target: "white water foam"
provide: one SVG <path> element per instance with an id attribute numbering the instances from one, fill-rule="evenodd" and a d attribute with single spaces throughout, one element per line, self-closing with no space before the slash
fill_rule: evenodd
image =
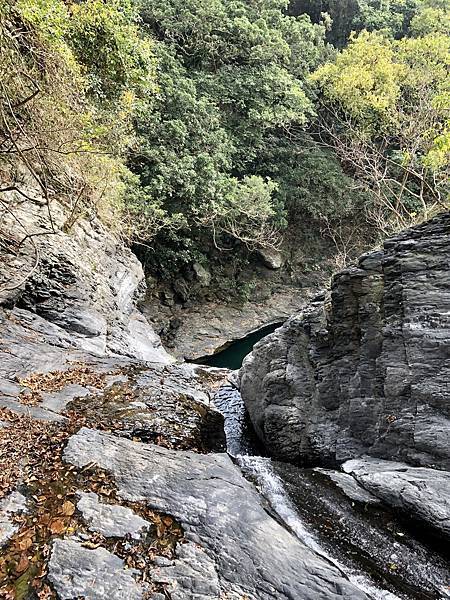
<path id="1" fill-rule="evenodd" d="M 329 555 L 321 546 L 318 540 L 305 526 L 285 491 L 282 480 L 274 472 L 269 458 L 240 455 L 236 459 L 244 474 L 250 476 L 255 482 L 258 489 L 268 502 L 274 511 L 300 541 L 311 550 L 332 564 L 352 583 L 374 600 L 401 600 L 400 597 L 386 590 L 379 589 L 365 576 L 350 569 Z"/>

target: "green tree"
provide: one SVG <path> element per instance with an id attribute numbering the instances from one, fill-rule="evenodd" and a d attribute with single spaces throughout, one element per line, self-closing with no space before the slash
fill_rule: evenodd
<path id="1" fill-rule="evenodd" d="M 276 229 L 285 223 L 281 189 L 283 183 L 266 159 L 277 145 L 284 146 L 297 130 L 301 130 L 314 111 L 306 77 L 329 53 L 324 41 L 324 27 L 312 24 L 307 16 L 296 18 L 285 14 L 286 2 L 282 0 L 260 0 L 250 3 L 243 0 L 205 2 L 201 0 L 170 0 L 163 4 L 155 0 L 143 0 L 141 11 L 144 28 L 157 40 L 158 82 L 159 90 L 151 106 L 143 106 L 136 121 L 139 140 L 130 158 L 130 165 L 146 192 L 142 197 L 143 204 L 159 204 L 165 213 L 167 228 L 171 229 L 170 237 L 191 238 L 204 247 L 204 237 L 207 232 L 213 244 L 220 245 L 220 236 L 231 237 L 249 247 L 277 244 Z M 162 256 L 165 232 L 161 230 L 154 243 L 155 252 Z M 133 210 L 138 214 L 139 208 L 134 204 Z"/>
<path id="2" fill-rule="evenodd" d="M 352 25 L 352 30 L 359 31 L 365 29 L 369 31 L 382 31 L 386 34 L 396 38 L 402 37 L 406 35 L 409 29 L 411 20 L 414 16 L 421 1 L 422 0 L 359 0 L 359 9 L 358 14 L 354 17 Z"/>
<path id="3" fill-rule="evenodd" d="M 419 6 L 419 10 L 412 20 L 411 25 L 411 31 L 414 36 L 423 36 L 432 33 L 438 33 L 446 35 L 450 35 L 450 0 L 422 0 Z"/>
<path id="4" fill-rule="evenodd" d="M 434 211 L 444 208 L 448 199 L 448 176 L 449 172 L 448 129 L 450 37 L 437 33 L 394 41 L 376 33 L 362 32 L 359 36 L 353 37 L 349 46 L 340 53 L 334 62 L 320 67 L 311 78 L 317 82 L 322 95 L 321 125 L 324 139 L 336 150 L 341 159 L 364 184 L 373 201 L 370 215 L 383 232 L 410 224 L 419 215 L 426 217 Z"/>
<path id="5" fill-rule="evenodd" d="M 80 3 L 67 3 L 62 0 L 6 0 L 0 7 L 0 130 L 1 134 L 0 153 L 4 178 L 11 182 L 5 187 L 19 187 L 14 181 L 16 171 L 27 172 L 40 188 L 40 192 L 47 200 L 52 189 L 72 207 L 66 226 L 70 227 L 80 214 L 98 213 L 109 224 L 122 222 L 123 197 L 125 186 L 123 179 L 132 177 L 124 163 L 124 155 L 133 140 L 132 118 L 139 101 L 148 103 L 155 90 L 155 66 L 150 38 L 143 39 L 138 24 L 138 17 L 131 4 L 110 0 L 90 0 Z"/>

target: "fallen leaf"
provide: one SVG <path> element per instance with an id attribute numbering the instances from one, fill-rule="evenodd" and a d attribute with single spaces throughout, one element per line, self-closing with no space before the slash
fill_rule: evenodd
<path id="1" fill-rule="evenodd" d="M 54 519 L 50 524 L 49 530 L 50 528 L 51 533 L 56 534 L 60 534 L 64 532 L 66 528 L 64 521 L 61 519 Z"/>
<path id="2" fill-rule="evenodd" d="M 16 568 L 16 572 L 19 573 L 25 572 L 29 565 L 29 560 L 26 554 L 22 554 L 19 562 Z"/>
<path id="3" fill-rule="evenodd" d="M 71 516 L 74 514 L 75 510 L 75 506 L 72 502 L 68 501 L 65 501 L 62 507 L 61 514 L 65 516 Z"/>
<path id="4" fill-rule="evenodd" d="M 33 542 L 31 537 L 27 537 L 20 540 L 16 544 L 19 550 L 23 551 L 27 550 L 32 546 Z"/>

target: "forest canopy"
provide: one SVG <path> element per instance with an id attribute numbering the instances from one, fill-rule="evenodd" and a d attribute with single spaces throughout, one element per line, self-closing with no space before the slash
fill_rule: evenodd
<path id="1" fill-rule="evenodd" d="M 0 117 L 2 170 L 7 187 L 14 180 L 18 155 L 46 194 L 58 193 L 71 207 L 71 222 L 81 215 L 96 214 L 118 230 L 128 241 L 146 245 L 147 257 L 159 274 L 168 277 L 184 264 L 203 259 L 209 248 L 277 248 L 287 232 L 351 226 L 375 239 L 448 207 L 448 181 L 450 146 L 449 87 L 450 46 L 450 0 L 251 0 L 79 0 L 6 0 L 0 8 L 1 92 Z"/>

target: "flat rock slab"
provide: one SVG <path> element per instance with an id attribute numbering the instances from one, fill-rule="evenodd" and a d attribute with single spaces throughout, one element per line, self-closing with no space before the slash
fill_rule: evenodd
<path id="1" fill-rule="evenodd" d="M 11 517 L 16 514 L 26 512 L 27 508 L 27 499 L 19 492 L 15 491 L 6 496 L 0 503 L 0 547 L 4 544 L 15 534 L 18 529 L 17 525 L 12 522 Z"/>
<path id="2" fill-rule="evenodd" d="M 223 426 L 223 416 L 214 406 L 207 391 L 214 381 L 219 381 L 224 376 L 190 364 L 169 365 L 151 364 L 128 370 L 127 376 L 120 375 L 109 378 L 111 384 L 105 389 L 84 397 L 79 397 L 66 407 L 98 420 L 109 422 L 114 430 L 120 435 L 145 442 L 160 443 L 162 439 L 169 447 L 186 450 L 195 449 L 221 451 L 225 449 L 226 442 Z"/>
<path id="3" fill-rule="evenodd" d="M 90 530 L 98 532 L 107 537 L 124 537 L 128 535 L 135 539 L 140 539 L 143 530 L 151 528 L 151 524 L 128 508 L 118 505 L 101 503 L 96 493 L 92 493 L 78 492 L 79 500 L 77 504 L 77 508 L 81 513 Z"/>
<path id="4" fill-rule="evenodd" d="M 366 490 L 360 485 L 357 482 L 354 477 L 346 473 L 343 473 L 326 469 L 316 468 L 317 471 L 325 475 L 330 479 L 353 501 L 368 504 L 380 504 L 381 500 Z"/>
<path id="5" fill-rule="evenodd" d="M 389 505 L 402 511 L 414 518 L 424 522 L 446 537 L 450 538 L 450 473 L 422 467 L 412 467 L 403 463 L 394 462 L 371 458 L 348 460 L 343 466 L 344 471 L 350 474 L 367 490 Z"/>
<path id="6" fill-rule="evenodd" d="M 41 402 L 41 406 L 46 409 L 58 413 L 64 410 L 67 404 L 76 398 L 87 396 L 91 393 L 91 390 L 79 384 L 69 384 L 58 392 L 48 393 L 42 393 L 43 401 Z"/>
<path id="7" fill-rule="evenodd" d="M 60 600 L 70 600 L 81 597 L 93 600 L 141 600 L 147 589 L 136 581 L 137 571 L 133 569 L 127 569 L 122 559 L 103 548 L 89 549 L 83 547 L 79 542 L 69 539 L 57 539 L 54 543 L 50 560 L 48 578 L 54 587 Z"/>
<path id="8" fill-rule="evenodd" d="M 214 600 L 220 597 L 221 587 L 214 560 L 209 557 L 207 553 L 196 544 L 192 543 L 178 545 L 176 559 L 172 561 L 163 558 L 159 563 L 152 576 L 154 581 L 169 586 L 171 600 L 186 600 L 186 598 L 194 598 L 198 600 Z"/>
<path id="9" fill-rule="evenodd" d="M 67 421 L 65 417 L 54 412 L 41 407 L 42 406 L 32 406 L 23 404 L 9 397 L 0 397 L 0 408 L 6 408 L 19 415 L 28 415 L 33 419 L 51 422 L 62 422 Z"/>
<path id="10" fill-rule="evenodd" d="M 186 540 L 198 544 L 204 551 L 202 558 L 209 557 L 208 568 L 200 568 L 196 577 L 185 577 L 181 571 L 175 586 L 178 591 L 178 598 L 219 598 L 224 596 L 218 595 L 193 594 L 193 588 L 208 586 L 215 580 L 210 571 L 213 566 L 222 594 L 230 590 L 250 599 L 277 600 L 298 598 L 304 600 L 367 599 L 366 594 L 347 581 L 338 569 L 311 551 L 267 513 L 255 488 L 247 482 L 226 454 L 199 455 L 188 451 L 173 451 L 161 447 L 135 442 L 99 431 L 83 428 L 69 440 L 64 455 L 67 461 L 79 467 L 94 462 L 111 473 L 115 477 L 119 495 L 130 501 L 145 501 L 151 508 L 173 515 L 184 527 Z"/>

